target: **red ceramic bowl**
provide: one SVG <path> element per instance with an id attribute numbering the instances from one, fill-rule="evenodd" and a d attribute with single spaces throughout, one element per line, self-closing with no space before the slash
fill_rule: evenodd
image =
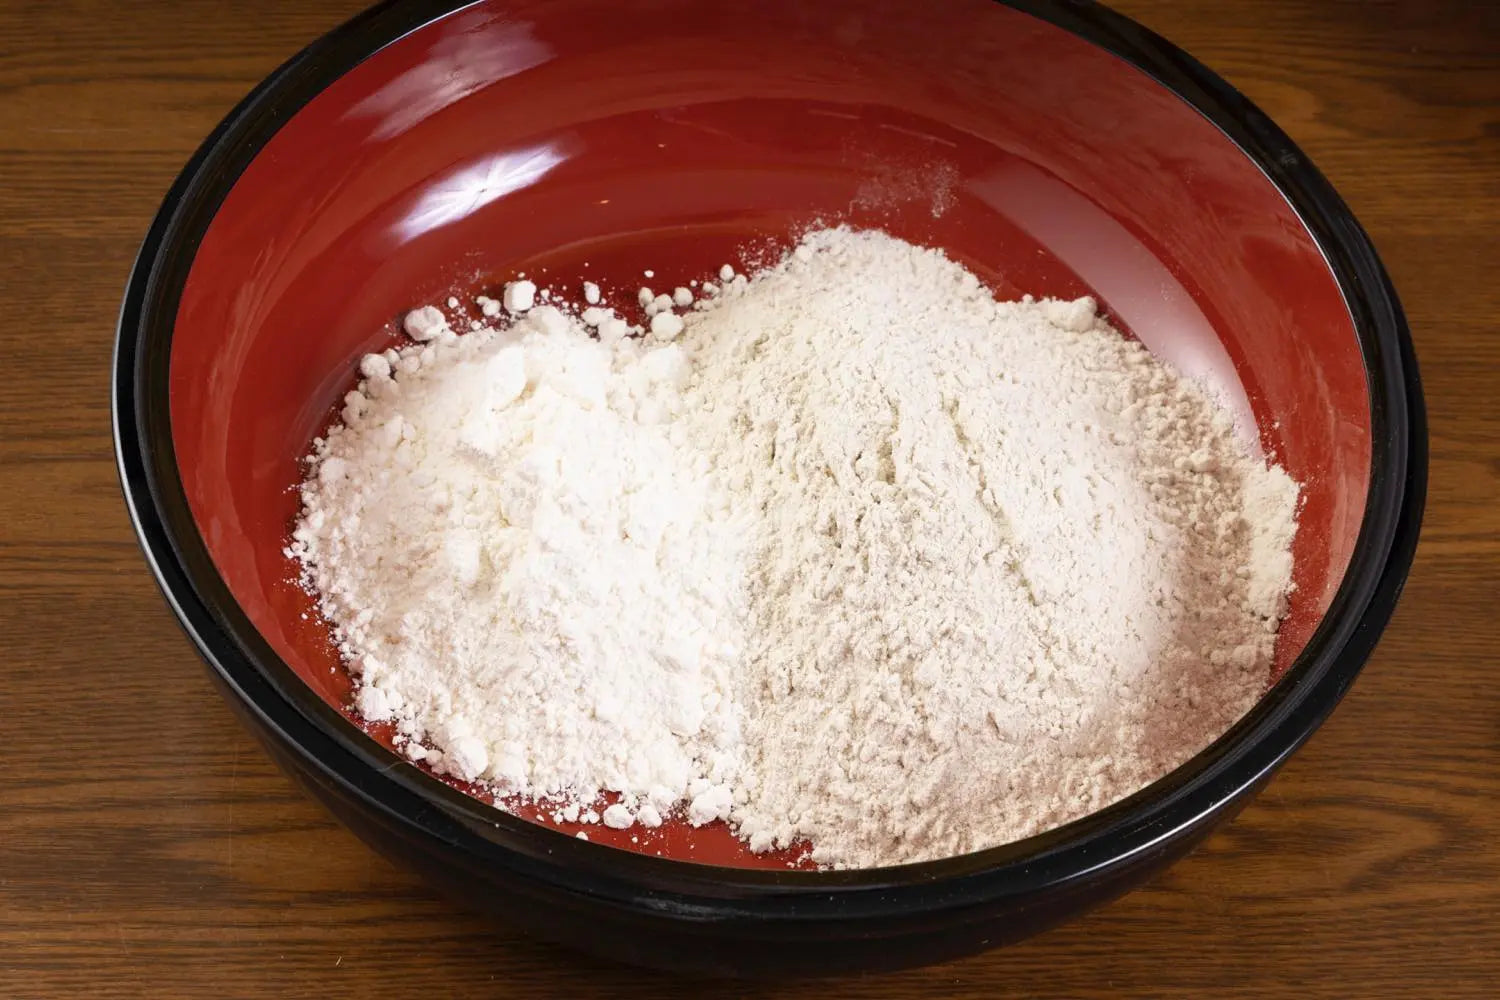
<path id="1" fill-rule="evenodd" d="M 1425 481 L 1425 435 L 1414 361 L 1399 306 L 1368 241 L 1333 192 L 1284 135 L 1217 77 L 1145 30 L 1099 7 L 1042 0 L 954 0 L 927 6 L 874 0 L 700 4 L 667 0 L 490 0 L 469 4 L 412 1 L 382 5 L 321 40 L 268 78 L 212 135 L 175 184 L 142 249 L 121 313 L 115 384 L 116 437 L 128 504 L 162 587 L 227 694 L 276 756 L 367 840 L 462 896 L 554 938 L 631 960 L 718 972 L 859 970 L 929 960 L 1020 937 L 1128 887 L 1184 850 L 1251 794 L 1334 706 L 1386 622 L 1414 548 Z M 1265 447 L 1305 486 L 1292 604 L 1263 703 L 1221 740 L 1173 774 L 1118 805 L 1042 836 L 948 861 L 865 872 L 806 872 L 746 853 L 726 831 L 670 827 L 643 842 L 590 843 L 491 808 L 392 754 L 387 731 L 363 731 L 347 707 L 349 683 L 282 550 L 297 506 L 298 461 L 353 378 L 356 357 L 398 340 L 396 318 L 412 306 L 487 289 L 520 271 L 553 275 L 570 288 L 581 274 L 628 289 L 648 265 L 667 288 L 818 220 L 878 227 L 961 258 L 1003 294 L 1092 295 L 1152 350 L 1225 389 L 1254 419 Z"/>

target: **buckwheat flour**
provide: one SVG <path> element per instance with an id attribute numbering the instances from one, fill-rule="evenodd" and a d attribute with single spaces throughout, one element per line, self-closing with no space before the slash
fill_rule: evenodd
<path id="1" fill-rule="evenodd" d="M 956 262 L 877 232 L 814 232 L 779 264 L 748 279 L 728 265 L 695 296 L 639 294 L 649 333 L 591 302 L 579 319 L 512 294 L 505 304 L 525 318 L 458 337 L 435 310 L 414 312 L 417 344 L 366 365 L 338 426 L 316 444 L 293 546 L 357 676 L 358 708 L 369 719 L 396 719 L 413 758 L 506 792 L 560 798 L 560 817 L 653 825 L 675 809 L 697 824 L 725 817 L 756 851 L 807 841 L 819 863 L 859 868 L 953 855 L 1022 837 L 1094 811 L 1156 779 L 1222 734 L 1263 692 L 1290 577 L 1297 486 L 1242 443 L 1224 406 L 1099 319 L 1091 300 L 1000 303 Z M 601 817 L 593 803 L 606 790 L 623 794 Z"/>

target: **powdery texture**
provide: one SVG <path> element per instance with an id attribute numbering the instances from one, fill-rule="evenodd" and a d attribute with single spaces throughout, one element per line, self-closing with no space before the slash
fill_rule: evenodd
<path id="1" fill-rule="evenodd" d="M 1297 486 L 1238 441 L 1227 409 L 1098 319 L 1092 301 L 999 303 L 957 263 L 877 232 L 814 232 L 778 265 L 748 281 L 725 265 L 722 285 L 681 316 L 643 290 L 653 333 L 592 313 L 586 326 L 545 305 L 511 327 L 455 336 L 424 310 L 417 328 L 429 341 L 360 367 L 366 378 L 313 458 L 294 546 L 357 675 L 358 707 L 368 719 L 396 718 L 413 757 L 506 792 L 561 798 L 570 819 L 608 790 L 625 796 L 604 822 L 654 825 L 672 808 L 699 823 L 726 816 L 757 851 L 807 841 L 822 865 L 864 867 L 944 857 L 1003 843 L 1093 812 L 1158 778 L 1223 733 L 1263 692 L 1290 577 Z"/>
<path id="2" fill-rule="evenodd" d="M 1285 474 L 1248 454 L 1223 406 L 1096 317 L 1093 301 L 996 303 L 971 274 L 941 255 L 874 233 L 814 233 L 777 268 L 727 292 L 691 319 L 681 341 L 694 357 L 685 413 L 702 414 L 691 429 L 729 491 L 762 515 L 752 545 L 745 770 L 733 820 L 755 850 L 809 840 L 819 863 L 860 867 L 952 856 L 1029 835 L 1095 811 L 1157 779 L 1222 734 L 1263 693 L 1289 578 L 1297 488 Z"/>
<path id="3" fill-rule="evenodd" d="M 444 335 L 427 349 L 402 351 L 391 378 L 374 365 L 344 408 L 343 423 L 316 444 L 313 475 L 303 487 L 305 513 L 292 542 L 358 681 L 356 708 L 369 721 L 395 719 L 412 755 L 455 777 L 492 784 L 500 793 L 540 797 L 561 792 L 587 803 L 606 790 L 624 793 L 632 813 L 647 801 L 664 810 L 696 796 L 727 797 L 720 774 L 740 759 L 738 717 L 727 693 L 739 650 L 737 533 L 715 528 L 730 519 L 723 495 L 709 489 L 707 459 L 676 444 L 668 433 L 688 370 L 682 352 L 625 339 L 607 348 L 556 309 L 541 305 L 506 330 Z"/>

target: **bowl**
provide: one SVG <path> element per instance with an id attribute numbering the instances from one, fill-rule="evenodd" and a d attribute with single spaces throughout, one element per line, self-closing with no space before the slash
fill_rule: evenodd
<path id="1" fill-rule="evenodd" d="M 165 595 L 229 701 L 281 764 L 368 843 L 463 900 L 550 939 L 636 963 L 715 974 L 772 975 L 870 970 L 932 961 L 1019 939 L 1129 889 L 1180 855 L 1246 802 L 1332 709 L 1358 672 L 1387 621 L 1413 557 L 1426 483 L 1425 427 L 1416 367 L 1400 306 L 1367 237 L 1306 157 L 1251 104 L 1186 54 L 1102 6 L 1043 0 L 728 2 L 709 15 L 687 0 L 410 0 L 379 5 L 310 46 L 260 84 L 205 141 L 171 189 L 141 248 L 120 313 L 113 386 L 116 445 L 124 493 L 146 556 Z M 1263 447 L 1305 485 L 1291 602 L 1265 698 L 1221 739 L 1168 776 L 1112 807 L 1026 840 L 943 861 L 862 871 L 789 871 L 783 858 L 751 856 L 724 830 L 671 827 L 644 851 L 585 841 L 493 807 L 392 752 L 389 734 L 349 714 L 349 682 L 284 551 L 304 455 L 354 377 L 354 359 L 395 342 L 404 310 L 531 272 L 626 283 L 648 266 L 667 287 L 707 272 L 745 246 L 775 246 L 817 221 L 876 227 L 951 253 L 1005 295 L 1096 295 L 1117 323 L 1159 355 L 1220 388 L 1255 422 Z"/>

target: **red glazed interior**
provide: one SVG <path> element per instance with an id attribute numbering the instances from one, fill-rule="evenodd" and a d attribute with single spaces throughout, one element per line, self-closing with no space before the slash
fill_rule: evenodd
<path id="1" fill-rule="evenodd" d="M 298 460 L 353 380 L 355 359 L 398 340 L 394 320 L 409 308 L 457 294 L 466 299 L 522 270 L 575 290 L 580 275 L 628 293 L 648 266 L 658 287 L 679 284 L 821 219 L 875 227 L 949 251 L 990 281 L 1000 296 L 1095 294 L 1113 318 L 1160 355 L 1214 383 L 1254 417 L 1262 442 L 1304 486 L 1305 504 L 1295 550 L 1297 588 L 1278 645 L 1278 674 L 1299 654 L 1343 578 L 1363 514 L 1370 459 L 1369 405 L 1361 356 L 1343 299 L 1316 246 L 1272 184 L 1212 124 L 1132 66 L 1060 29 L 987 0 L 958 0 L 939 7 L 864 0 L 754 2 L 707 14 L 694 2 L 511 1 L 478 3 L 400 39 L 345 75 L 287 122 L 236 183 L 198 249 L 176 320 L 171 359 L 171 417 L 177 460 L 196 522 L 229 589 L 272 646 L 329 704 L 346 713 L 349 683 L 282 550 L 297 507 Z M 649 836 L 589 828 L 593 840 L 669 856 L 739 865 L 785 865 L 785 858 L 751 856 L 724 830 L 669 825 Z"/>

